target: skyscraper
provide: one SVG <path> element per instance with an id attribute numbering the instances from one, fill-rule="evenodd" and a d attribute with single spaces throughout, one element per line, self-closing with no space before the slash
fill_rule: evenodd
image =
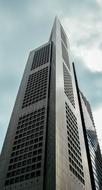
<path id="1" fill-rule="evenodd" d="M 86 98 L 85 97 L 82 93 L 80 93 L 81 103 L 81 110 L 83 115 L 83 119 L 84 133 L 86 141 L 86 147 L 88 159 L 90 171 L 92 184 L 93 189 L 98 190 L 98 189 L 102 189 L 102 159 L 99 145 L 96 132 L 95 126 L 92 114 L 90 105 Z"/>
<path id="2" fill-rule="evenodd" d="M 94 133 L 90 139 L 89 133 L 86 127 L 88 128 L 87 121 L 85 125 L 87 118 L 83 111 L 84 107 L 81 106 L 87 101 L 81 102 L 82 96 L 79 90 L 76 77 L 74 65 L 71 64 L 70 52 L 68 40 L 63 28 L 56 17 L 52 30 L 49 41 L 40 47 L 30 52 L 28 60 L 17 97 L 13 111 L 4 143 L 0 159 L 0 190 L 74 190 L 93 190 L 93 179 L 95 183 L 94 172 L 95 174 L 96 168 L 93 172 L 94 165 L 92 164 L 91 153 L 90 155 L 92 143 L 90 143 L 91 139 L 94 143 Z M 93 122 L 92 117 L 88 111 L 91 118 L 91 122 Z M 86 108 L 89 107 L 85 104 Z M 91 166 L 91 172 L 89 171 Z"/>

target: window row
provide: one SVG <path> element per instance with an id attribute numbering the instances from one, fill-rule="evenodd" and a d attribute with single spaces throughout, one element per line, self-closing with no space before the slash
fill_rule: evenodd
<path id="1" fill-rule="evenodd" d="M 17 170 L 9 171 L 7 174 L 7 178 L 12 178 L 10 177 L 18 176 L 25 173 L 30 172 L 34 170 L 37 170 L 41 168 L 41 162 L 36 163 L 31 165 L 28 165 L 28 166 L 16 169 Z"/>
<path id="2" fill-rule="evenodd" d="M 30 140 L 24 142 L 24 143 L 17 145 L 13 146 L 12 152 L 18 150 L 19 150 L 28 146 L 31 146 L 33 144 L 39 143 L 43 141 L 43 136 L 41 136 L 41 137 Z"/>
<path id="3" fill-rule="evenodd" d="M 70 145 L 69 149 L 71 146 L 77 153 L 77 155 L 78 153 L 80 157 L 81 156 L 81 152 L 80 151 L 75 143 L 73 143 L 72 139 L 68 138 L 68 140 Z"/>
<path id="4" fill-rule="evenodd" d="M 66 113 L 66 124 L 67 132 L 68 146 L 69 160 L 70 164 L 69 164 L 72 169 L 71 171 L 75 173 L 76 177 L 82 182 L 83 182 L 83 178 L 84 176 L 82 163 L 81 152 L 80 146 L 79 135 L 78 128 L 77 119 L 74 114 L 70 108 L 67 103 L 65 103 Z"/>
<path id="5" fill-rule="evenodd" d="M 67 121 L 67 128 L 70 132 L 73 136 L 74 135 L 77 140 L 78 142 L 79 140 L 79 135 L 78 130 L 75 130 L 73 126 L 72 128 L 72 124 L 70 123 L 71 122 L 67 120 L 66 123 Z"/>
<path id="6" fill-rule="evenodd" d="M 13 177 L 11 178 L 6 180 L 5 185 L 6 186 L 16 183 L 27 180 L 33 178 L 41 176 L 41 172 L 42 171 L 38 170 L 36 171 L 35 171 L 28 173 L 24 175 L 16 176 L 18 177 Z"/>
<path id="7" fill-rule="evenodd" d="M 70 157 L 77 163 L 79 167 L 83 170 L 82 161 L 83 160 L 80 160 L 74 155 L 72 151 L 68 150 L 69 154 L 69 158 Z"/>
<path id="8" fill-rule="evenodd" d="M 73 152 L 74 155 L 79 161 L 82 162 L 82 160 L 78 153 L 75 150 L 71 145 L 69 145 L 69 143 L 68 143 L 68 153 L 70 151 Z M 70 146 L 70 147 L 69 147 Z"/>
<path id="9" fill-rule="evenodd" d="M 80 146 L 79 137 L 75 136 L 74 132 L 73 134 L 72 127 L 71 129 L 67 127 L 67 134 L 74 142 L 74 143 L 78 144 L 78 148 L 80 149 Z"/>
<path id="10" fill-rule="evenodd" d="M 70 169 L 73 174 L 81 181 L 81 183 L 85 184 L 85 180 L 79 175 L 81 174 L 77 174 L 79 173 L 70 165 Z"/>
<path id="11" fill-rule="evenodd" d="M 71 159 L 71 157 L 69 157 L 69 161 L 73 166 L 80 174 L 81 175 L 84 177 L 84 174 L 82 170 L 74 161 L 74 160 Z"/>
<path id="12" fill-rule="evenodd" d="M 17 131 L 16 135 L 17 134 L 15 137 L 15 140 L 21 139 L 23 137 L 27 136 L 31 134 L 35 134 L 36 138 L 40 132 L 40 135 L 43 131 L 44 127 L 44 125 L 39 126 L 41 127 L 37 126 L 39 127 L 32 125 L 34 126 L 30 125 L 30 127 L 28 127 L 24 126 L 26 127 L 22 129 Z M 41 124 L 42 124 L 42 123 L 41 122 Z"/>
<path id="13" fill-rule="evenodd" d="M 24 97 L 22 108 L 26 107 L 27 106 L 35 103 L 36 102 L 46 98 L 47 92 L 48 76 L 48 67 L 46 67 L 30 75 L 28 81 Z"/>
<path id="14" fill-rule="evenodd" d="M 11 157 L 17 157 L 17 156 L 25 153 L 28 152 L 38 149 L 43 146 L 43 143 L 42 142 L 38 143 L 40 142 L 37 143 L 29 146 L 27 146 L 22 149 L 15 151 L 12 152 Z"/>
<path id="15" fill-rule="evenodd" d="M 42 155 L 37 155 L 31 158 L 26 159 L 15 163 L 11 163 L 9 166 L 8 171 L 15 170 L 15 169 L 18 170 L 16 169 L 21 168 L 25 166 L 32 165 L 34 163 L 36 163 L 42 160 Z"/>
<path id="16" fill-rule="evenodd" d="M 43 161 L 43 152 L 45 144 L 45 137 L 46 123 L 45 116 L 46 112 L 46 108 L 44 107 L 39 109 L 25 115 L 23 115 L 19 118 L 18 125 L 17 127 L 13 145 L 8 168 L 6 184 L 12 184 L 17 182 L 19 182 L 15 180 L 19 178 L 19 180 L 22 181 L 20 177 L 23 173 L 24 175 L 23 176 L 24 180 L 26 177 L 25 177 L 27 172 L 30 172 L 29 175 L 30 178 L 32 174 L 31 174 L 33 170 L 33 172 L 35 177 L 38 176 L 37 173 L 38 168 L 40 173 Z"/>
<path id="17" fill-rule="evenodd" d="M 42 150 L 40 147 L 39 149 L 31 151 L 32 152 L 25 153 L 23 154 L 10 159 L 10 163 L 12 163 L 20 161 L 25 159 L 32 158 L 34 156 L 38 156 L 36 155 L 42 154 Z"/>
<path id="18" fill-rule="evenodd" d="M 21 136 L 18 140 L 15 140 L 14 145 L 17 145 L 22 143 L 23 142 L 28 141 L 32 139 L 37 139 L 35 138 L 39 137 L 43 135 L 43 130 L 38 131 L 40 132 L 34 132 L 32 129 L 31 131 L 26 133 L 22 134 L 22 138 Z M 32 132 L 33 132 L 33 133 L 32 134 Z"/>
<path id="19" fill-rule="evenodd" d="M 49 62 L 50 52 L 50 44 L 45 45 L 47 46 L 42 47 L 39 49 L 35 51 L 32 65 L 31 70 L 32 70 L 48 62 Z"/>

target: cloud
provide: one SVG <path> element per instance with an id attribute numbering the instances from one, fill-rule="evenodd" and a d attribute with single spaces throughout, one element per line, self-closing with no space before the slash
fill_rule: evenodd
<path id="1" fill-rule="evenodd" d="M 96 0 L 96 1 L 100 7 L 101 5 L 102 7 L 102 1 L 100 0 Z"/>
<path id="2" fill-rule="evenodd" d="M 102 71 L 102 66 L 101 62 L 102 58 L 102 50 L 101 46 L 100 39 L 102 39 L 102 35 L 101 30 L 102 32 L 102 26 L 101 21 L 99 21 L 96 23 L 93 22 L 93 18 L 92 20 L 86 20 L 83 22 L 79 22 L 81 21 L 76 18 L 71 18 L 71 19 L 66 17 L 62 19 L 62 22 L 67 34 L 68 37 L 69 35 L 69 39 L 71 44 L 71 48 L 73 52 L 76 56 L 80 56 L 80 58 L 84 60 L 84 62 L 89 69 L 93 71 Z"/>
<path id="3" fill-rule="evenodd" d="M 77 56 L 79 53 L 78 52 L 80 52 L 80 57 L 82 57 L 84 61 L 84 62 L 89 69 L 94 72 L 95 71 L 100 71 L 98 72 L 102 71 L 102 61 L 101 63 L 102 57 L 102 51 L 100 49 L 96 48 L 90 48 L 92 49 L 86 48 L 88 49 L 84 48 L 80 47 L 82 48 L 78 48 L 78 49 Z"/>

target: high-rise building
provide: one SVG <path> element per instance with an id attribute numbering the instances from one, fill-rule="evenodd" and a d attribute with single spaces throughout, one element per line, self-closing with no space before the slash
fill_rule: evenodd
<path id="1" fill-rule="evenodd" d="M 92 189 L 95 190 L 101 190 L 102 188 L 102 159 L 99 145 L 96 132 L 95 126 L 92 114 L 91 108 L 89 103 L 85 97 L 81 92 L 80 94 L 81 105 L 80 107 L 81 111 L 83 116 L 82 115 L 82 119 L 84 130 L 84 134 L 86 141 L 86 147 L 88 160 L 89 164 L 90 172 L 92 183 Z"/>
<path id="2" fill-rule="evenodd" d="M 73 70 L 74 72 L 75 80 L 77 91 L 79 106 L 81 117 L 83 130 L 84 134 L 84 138 L 86 147 L 86 150 L 90 175 L 92 190 L 101 190 L 102 188 L 102 157 L 99 145 L 96 131 L 93 117 L 90 105 L 88 101 L 81 91 L 80 90 L 78 86 L 78 84 L 75 69 L 74 62 L 73 64 Z"/>
<path id="3" fill-rule="evenodd" d="M 92 190 L 101 189 L 101 181 L 100 183 L 101 175 L 100 170 L 101 157 L 91 110 L 89 105 L 85 98 L 79 90 L 75 70 L 74 64 L 71 64 L 71 58 L 68 40 L 63 28 L 56 17 L 52 30 L 49 41 L 40 47 L 30 52 L 27 64 L 24 73 L 15 104 L 4 143 L 0 158 L 0 190 Z M 96 172 L 98 176 L 96 180 Z M 93 153 L 95 159 L 93 159 Z"/>

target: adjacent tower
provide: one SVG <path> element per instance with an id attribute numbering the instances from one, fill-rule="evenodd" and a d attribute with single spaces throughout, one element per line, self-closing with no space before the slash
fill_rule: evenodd
<path id="1" fill-rule="evenodd" d="M 79 99 L 78 89 L 76 83 L 75 73 L 72 66 L 70 56 L 70 52 L 68 40 L 63 28 L 56 17 L 52 30 L 49 41 L 40 47 L 30 52 L 27 64 L 24 73 L 13 111 L 4 143 L 0 159 L 0 190 L 73 190 L 92 190 L 92 184 L 85 136 L 83 128 L 83 123 Z"/>
<path id="2" fill-rule="evenodd" d="M 82 120 L 84 129 L 84 133 L 86 145 L 87 154 L 90 171 L 90 173 L 92 184 L 92 189 L 95 190 L 101 190 L 102 188 L 102 159 L 99 145 L 96 132 L 95 126 L 92 114 L 90 105 L 86 98 L 85 97 L 82 93 L 81 91 L 80 93 L 81 107 L 81 111 L 83 115 L 83 119 Z"/>

